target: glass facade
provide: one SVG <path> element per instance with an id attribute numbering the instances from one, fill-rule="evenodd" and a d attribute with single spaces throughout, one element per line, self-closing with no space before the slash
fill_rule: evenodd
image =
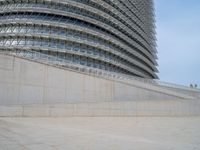
<path id="1" fill-rule="evenodd" d="M 154 14 L 153 0 L 103 0 L 99 1 L 95 0 L 50 0 L 0 0 L 0 49 L 3 50 L 9 49 L 14 51 L 19 50 L 26 52 L 26 50 L 30 50 L 56 57 L 64 59 L 72 63 L 82 65 L 87 67 L 96 68 L 108 71 L 136 76 L 146 78 L 157 78 L 156 72 L 157 71 L 155 35 Z"/>

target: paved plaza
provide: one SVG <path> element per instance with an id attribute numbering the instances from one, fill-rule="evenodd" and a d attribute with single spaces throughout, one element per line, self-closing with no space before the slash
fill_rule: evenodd
<path id="1" fill-rule="evenodd" d="M 178 117 L 180 118 L 172 117 L 171 118 L 165 117 L 95 117 L 71 117 L 67 118 L 0 118 L 0 150 L 200 150 L 200 117 Z"/>

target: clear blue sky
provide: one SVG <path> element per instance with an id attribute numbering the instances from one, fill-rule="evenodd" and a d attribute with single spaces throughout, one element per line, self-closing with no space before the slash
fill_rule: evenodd
<path id="1" fill-rule="evenodd" d="M 160 73 L 158 75 L 162 81 L 166 81 L 179 84 L 188 85 L 191 83 L 197 83 L 200 88 L 200 0 L 155 0 L 156 14 L 157 38 L 158 62 L 159 66 L 158 68 Z"/>

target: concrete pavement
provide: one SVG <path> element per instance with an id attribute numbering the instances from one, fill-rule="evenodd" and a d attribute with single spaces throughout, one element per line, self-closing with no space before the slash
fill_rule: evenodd
<path id="1" fill-rule="evenodd" d="M 167 150 L 200 150 L 200 117 L 128 117 L 69 117 L 67 118 L 0 118 L 0 150 L 103 150 Z"/>

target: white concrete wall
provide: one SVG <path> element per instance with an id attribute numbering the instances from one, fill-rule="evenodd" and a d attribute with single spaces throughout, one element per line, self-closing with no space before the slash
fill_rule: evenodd
<path id="1" fill-rule="evenodd" d="M 186 96 L 188 95 L 178 94 L 167 89 L 163 89 L 152 85 L 142 83 L 138 81 L 133 81 L 133 83 L 122 81 L 115 81 L 91 76 L 42 64 L 10 56 L 0 55 L 0 115 L 4 116 L 7 112 L 5 110 L 19 116 L 25 116 L 29 114 L 37 116 L 48 116 L 70 112 L 77 115 L 80 115 L 85 112 L 91 115 L 92 113 L 109 114 L 121 114 L 122 112 L 133 115 L 134 113 L 139 114 L 151 114 L 151 111 L 160 110 L 155 112 L 158 114 L 169 114 L 168 110 L 172 111 L 178 107 L 182 107 L 183 113 L 192 106 L 200 108 L 198 100 L 183 100 L 189 97 Z M 64 108 L 60 107 L 55 107 L 61 104 Z M 109 108 L 114 106 L 114 111 Z M 83 110 L 78 107 L 84 107 L 84 110 Z M 196 115 L 196 110 L 192 113 Z M 171 105 L 172 102 L 176 105 Z"/>
<path id="2" fill-rule="evenodd" d="M 114 82 L 86 75 L 81 74 L 74 72 L 53 67 L 17 58 L 6 56 L 1 55 L 0 58 L 0 103 L 5 105 L 10 104 L 38 104 L 59 103 L 78 102 L 105 101 L 109 101 L 113 100 Z"/>

